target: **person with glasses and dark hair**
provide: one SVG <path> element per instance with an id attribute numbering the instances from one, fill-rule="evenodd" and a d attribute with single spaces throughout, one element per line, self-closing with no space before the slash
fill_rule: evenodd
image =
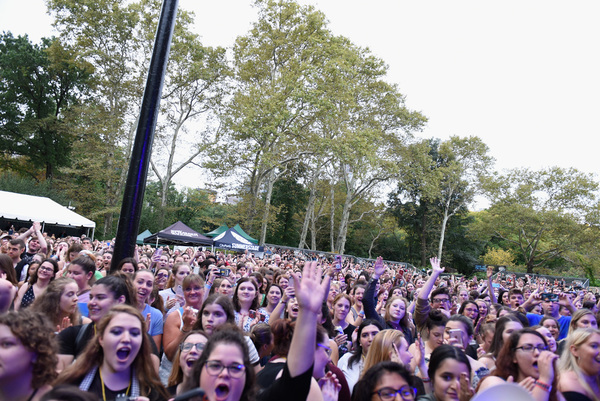
<path id="1" fill-rule="evenodd" d="M 526 328 L 519 331 L 513 332 L 503 346 L 496 361 L 496 370 L 489 376 L 480 381 L 478 392 L 508 381 L 518 383 L 527 389 L 535 401 L 555 401 L 562 399 L 556 390 L 557 383 L 556 364 L 558 359 L 557 355 L 548 350 L 547 342 L 543 335 L 532 329 Z"/>
<path id="2" fill-rule="evenodd" d="M 397 401 L 399 395 L 401 400 L 410 401 L 415 400 L 416 395 L 416 391 L 413 384 L 413 378 L 407 368 L 395 362 L 385 361 L 377 364 L 368 369 L 354 387 L 352 398 L 353 401 L 365 401 L 369 400 L 376 401 Z"/>

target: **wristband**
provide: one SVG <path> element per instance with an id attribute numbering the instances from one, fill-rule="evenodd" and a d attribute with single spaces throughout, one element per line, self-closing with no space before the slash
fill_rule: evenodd
<path id="1" fill-rule="evenodd" d="M 431 381 L 432 380 L 428 377 L 429 378 L 424 378 L 420 379 L 424 382 L 422 383 L 430 383 Z"/>
<path id="2" fill-rule="evenodd" d="M 551 391 L 552 387 L 552 386 L 539 381 L 536 381 L 535 384 L 537 386 L 544 390 L 544 391 L 549 392 Z"/>

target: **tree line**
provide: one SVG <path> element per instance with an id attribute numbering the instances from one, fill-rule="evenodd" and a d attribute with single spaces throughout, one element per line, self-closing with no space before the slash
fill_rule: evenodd
<path id="1" fill-rule="evenodd" d="M 262 242 L 364 256 L 382 255 L 387 259 L 407 261 L 422 267 L 433 253 L 461 272 L 469 272 L 477 262 L 517 265 L 529 272 L 560 269 L 579 274 L 596 272 L 598 232 L 598 184 L 593 176 L 571 169 L 550 168 L 540 171 L 518 169 L 501 174 L 493 170 L 494 162 L 485 143 L 475 136 L 440 139 L 418 137 L 427 120 L 423 114 L 410 109 L 397 85 L 386 81 L 386 62 L 329 29 L 325 15 L 314 8 L 290 1 L 257 0 L 258 18 L 246 34 L 237 38 L 231 49 L 204 46 L 192 28 L 194 14 L 179 9 L 156 132 L 140 230 L 157 231 L 178 219 L 202 232 L 237 223 Z M 99 237 L 108 238 L 114 236 L 123 189 L 161 2 L 156 0 L 48 0 L 47 4 L 59 37 L 45 38 L 39 44 L 5 31 L 0 38 L 0 164 L 5 172 L 0 178 L 0 188 L 45 195 L 76 206 L 76 211 L 97 222 Z M 173 178 L 188 166 L 195 166 L 201 177 L 182 188 L 175 187 Z M 474 213 L 468 209 L 478 197 L 490 203 L 486 210 Z M 214 202 L 228 193 L 230 202 Z"/>

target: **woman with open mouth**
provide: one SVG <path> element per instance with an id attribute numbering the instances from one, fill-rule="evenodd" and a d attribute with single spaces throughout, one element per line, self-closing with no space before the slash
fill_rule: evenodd
<path id="1" fill-rule="evenodd" d="M 185 334 L 190 332 L 196 322 L 198 315 L 198 311 L 202 308 L 202 304 L 204 297 L 204 281 L 200 275 L 192 274 L 185 277 L 182 283 L 182 287 L 184 296 L 184 306 L 180 307 L 175 307 L 167 316 L 164 326 L 163 346 L 164 350 L 160 371 L 161 380 L 166 383 L 171 372 L 175 354 Z"/>
<path id="2" fill-rule="evenodd" d="M 92 346 L 88 346 L 82 355 L 69 367 L 62 372 L 57 380 L 57 384 L 70 384 L 77 385 L 82 390 L 90 392 L 104 400 L 110 400 L 120 397 L 147 397 L 151 400 L 163 400 L 170 397 L 158 379 L 153 364 L 150 359 L 151 351 L 149 339 L 144 333 L 144 319 L 137 309 L 124 305 L 119 305 L 112 308 L 100 322 L 97 328 L 97 333 L 92 341 Z"/>
<path id="3" fill-rule="evenodd" d="M 480 392 L 486 389 L 505 382 L 509 380 L 518 383 L 526 389 L 536 401 L 557 401 L 562 399 L 557 391 L 557 376 L 555 366 L 558 359 L 557 355 L 549 351 L 545 337 L 531 328 L 526 328 L 512 333 L 503 346 L 496 361 L 496 368 L 490 376 L 482 379 L 477 391 Z"/>
<path id="4" fill-rule="evenodd" d="M 600 392 L 600 331 L 593 328 L 585 328 L 576 330 L 567 337 L 566 342 L 565 350 L 560 360 L 559 367 L 561 372 L 558 387 L 567 401 L 598 401 Z"/>
<path id="5" fill-rule="evenodd" d="M 68 327 L 74 324 L 82 324 L 91 323 L 90 319 L 82 317 L 77 306 L 78 298 L 77 296 L 78 286 L 74 279 L 64 277 L 57 279 L 51 282 L 45 292 L 37 298 L 31 307 L 34 311 L 39 312 L 48 317 L 50 321 L 56 329 L 55 331 L 59 332 Z"/>
<path id="6" fill-rule="evenodd" d="M 154 280 L 154 275 L 150 270 L 142 269 L 136 272 L 134 276 L 133 283 L 137 298 L 137 308 L 147 322 L 149 319 L 148 329 L 148 333 L 153 339 L 157 346 L 161 344 L 163 333 L 163 314 L 157 309 L 151 306 L 150 296 L 153 290 Z"/>
<path id="7" fill-rule="evenodd" d="M 182 393 L 182 382 L 191 376 L 192 369 L 194 364 L 200 357 L 207 341 L 207 335 L 201 331 L 189 331 L 183 338 L 174 357 L 174 360 L 179 362 L 173 365 L 168 381 L 167 391 L 172 395 L 177 395 Z"/>
<path id="8" fill-rule="evenodd" d="M 239 280 L 235 289 L 233 297 L 233 301 L 235 312 L 235 320 L 237 325 L 245 332 L 249 333 L 253 325 L 259 322 L 259 320 L 256 315 L 256 312 L 259 306 L 258 299 L 259 292 L 257 284 L 253 278 L 246 277 Z"/>
<path id="9" fill-rule="evenodd" d="M 30 310 L 18 311 L 11 311 L 0 316 L 0 400 L 22 400 L 39 401 L 44 394 L 51 389 L 51 383 L 56 377 L 56 372 L 53 368 L 57 362 L 57 346 L 53 329 L 47 322 L 43 315 Z"/>

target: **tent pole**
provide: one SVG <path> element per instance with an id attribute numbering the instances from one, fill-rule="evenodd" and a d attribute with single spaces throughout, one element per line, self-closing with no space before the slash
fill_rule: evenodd
<path id="1" fill-rule="evenodd" d="M 119 263 L 123 258 L 134 256 L 137 236 L 149 168 L 150 160 L 157 121 L 160 110 L 160 104 L 171 43 L 177 14 L 178 0 L 163 0 L 159 19 L 143 97 L 139 115 L 135 138 L 122 199 L 122 203 L 113 257 L 110 268 L 111 272 L 115 272 Z"/>

